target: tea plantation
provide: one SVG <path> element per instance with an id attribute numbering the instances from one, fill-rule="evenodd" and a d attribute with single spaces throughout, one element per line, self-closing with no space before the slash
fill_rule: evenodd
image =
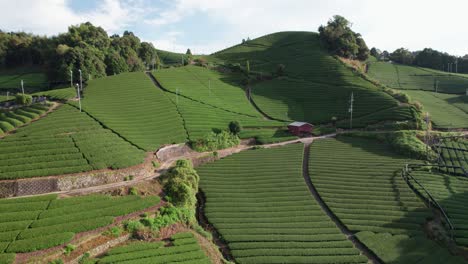
<path id="1" fill-rule="evenodd" d="M 127 167 L 143 163 L 145 153 L 102 126 L 85 113 L 80 113 L 78 109 L 68 105 L 63 106 L 41 119 L 27 126 L 18 129 L 16 133 L 6 137 L 0 141 L 0 179 L 12 179 L 63 174 L 81 172 L 96 169 L 112 168 L 114 169 Z"/>
<path id="2" fill-rule="evenodd" d="M 111 224 L 115 217 L 144 209 L 159 204 L 160 197 L 146 197 L 134 196 L 114 197 L 102 195 L 96 195 L 59 199 L 54 194 L 28 198 L 6 199 L 0 200 L 0 253 L 0 260 L 11 258 L 11 253 L 29 252 L 52 247 L 63 244 L 71 240 L 76 233 L 91 230 Z"/>
<path id="3" fill-rule="evenodd" d="M 77 92 L 75 88 L 67 87 L 69 88 L 61 88 L 50 90 L 43 91 L 32 94 L 34 96 L 46 96 L 48 100 L 49 99 L 60 100 L 66 100 L 71 99 L 75 97 L 77 97 Z"/>
<path id="4" fill-rule="evenodd" d="M 203 166 L 197 169 L 201 178 L 200 185 L 206 196 L 206 207 L 205 212 L 208 219 L 217 229 L 228 245 L 237 263 L 366 263 L 368 259 L 360 254 L 321 209 L 312 196 L 304 182 L 301 171 L 303 148 L 303 144 L 292 144 L 284 147 L 246 151 Z"/>
<path id="5" fill-rule="evenodd" d="M 468 246 L 468 214 L 466 210 L 466 202 L 468 199 L 467 193 L 468 187 L 468 180 L 464 177 L 460 177 L 434 172 L 422 171 L 416 170 L 410 173 L 411 175 L 422 184 L 442 207 L 447 214 L 454 227 L 454 235 L 456 243 L 464 246 Z M 418 184 L 414 186 L 425 195 L 426 195 Z"/>
<path id="6" fill-rule="evenodd" d="M 158 149 L 162 144 L 180 143 L 186 141 L 187 135 L 183 126 L 183 122 L 175 106 L 165 94 L 153 84 L 151 80 L 142 72 L 135 73 L 125 73 L 114 76 L 110 76 L 103 78 L 90 81 L 84 93 L 83 106 L 84 110 L 104 124 L 105 126 L 140 148 L 148 151 Z"/>
<path id="7" fill-rule="evenodd" d="M 202 250 L 196 239 L 192 233 L 178 233 L 171 237 L 172 246 L 165 246 L 163 242 L 133 242 L 126 245 L 113 248 L 103 257 L 98 260 L 97 264 L 118 263 L 134 264 L 139 263 L 143 264 L 148 263 L 152 263 L 157 264 L 161 263 L 202 264 L 207 264 L 212 263 Z"/>
<path id="8" fill-rule="evenodd" d="M 300 120 L 315 123 L 328 123 L 333 116 L 343 119 L 349 119 L 348 109 L 351 92 L 355 97 L 355 110 L 354 114 L 356 118 L 386 109 L 390 111 L 397 106 L 397 101 L 351 71 L 336 59 L 326 53 L 320 46 L 317 34 L 308 32 L 282 32 L 265 36 L 214 54 L 214 57 L 231 62 L 237 62 L 245 66 L 246 60 L 250 61 L 250 68 L 253 73 L 261 72 L 267 75 L 276 74 L 277 68 L 280 64 L 285 66 L 284 74 L 286 77 L 276 78 L 270 81 L 262 81 L 252 87 L 252 95 L 255 102 L 262 110 L 272 117 L 284 120 Z M 391 114 L 397 118 L 400 113 L 396 111 Z M 378 122 L 386 118 L 377 118 Z"/>
<path id="9" fill-rule="evenodd" d="M 400 171 L 407 159 L 392 153 L 386 145 L 367 139 L 342 137 L 338 140 L 332 139 L 313 142 L 310 152 L 310 159 L 309 168 L 311 180 L 326 203 L 342 222 L 353 232 L 366 231 L 381 232 L 395 234 L 419 235 L 423 232 L 421 226 L 430 215 L 430 212 L 407 185 L 400 175 Z"/>
<path id="10" fill-rule="evenodd" d="M 442 140 L 436 145 L 434 147 L 440 155 L 439 160 L 439 164 L 443 165 L 440 169 L 448 173 L 456 174 L 461 175 L 468 175 L 468 139 L 464 138 L 448 138 Z"/>
<path id="11" fill-rule="evenodd" d="M 381 82 L 391 88 L 410 90 L 416 90 L 435 91 L 436 86 L 436 82 L 438 82 L 437 87 L 438 92 L 453 94 L 457 94 L 464 93 L 468 87 L 468 79 L 443 72 L 422 68 L 385 62 L 372 62 L 370 65 L 368 74 L 375 79 Z"/>
<path id="12" fill-rule="evenodd" d="M 426 91 L 408 91 L 404 91 L 412 98 L 422 103 L 424 111 L 429 112 L 431 120 L 436 128 L 441 128 L 445 129 L 454 128 L 468 128 L 468 109 L 464 109 L 466 103 L 462 102 L 458 102 L 457 103 L 458 99 L 444 99 L 444 97 L 455 98 L 462 98 L 467 96 L 452 97 L 456 95 L 449 95 Z"/>
<path id="13" fill-rule="evenodd" d="M 51 105 L 35 104 L 35 105 L 18 108 L 14 110 L 10 111 L 0 111 L 0 135 L 15 129 L 20 126 L 30 123 L 33 120 L 38 118 L 42 115 L 46 113 L 50 106 Z"/>

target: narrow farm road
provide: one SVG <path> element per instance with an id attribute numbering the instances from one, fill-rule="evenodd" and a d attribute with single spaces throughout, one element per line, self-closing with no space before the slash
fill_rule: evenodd
<path id="1" fill-rule="evenodd" d="M 312 195 L 321 208 L 347 238 L 347 239 L 351 241 L 356 248 L 374 264 L 382 264 L 383 262 L 380 258 L 371 251 L 361 242 L 354 235 L 339 219 L 330 209 L 323 200 L 318 193 L 315 187 L 312 183 L 311 179 L 309 175 L 309 162 L 310 148 L 313 141 L 313 137 L 311 140 L 307 140 L 304 144 L 303 163 L 303 176 L 306 183 Z M 331 135 L 327 135 L 319 138 L 325 138 L 333 136 Z"/>

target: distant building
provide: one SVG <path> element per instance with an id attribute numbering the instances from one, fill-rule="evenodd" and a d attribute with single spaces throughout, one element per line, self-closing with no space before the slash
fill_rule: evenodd
<path id="1" fill-rule="evenodd" d="M 291 134 L 298 136 L 305 134 L 310 134 L 313 130 L 314 126 L 312 124 L 304 122 L 299 122 L 295 121 L 297 122 L 293 122 L 288 125 L 288 129 Z"/>

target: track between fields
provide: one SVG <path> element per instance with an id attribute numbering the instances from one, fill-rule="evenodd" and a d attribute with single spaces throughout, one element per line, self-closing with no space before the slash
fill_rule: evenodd
<path id="1" fill-rule="evenodd" d="M 346 237 L 347 239 L 351 241 L 356 248 L 374 264 L 383 264 L 384 262 L 361 242 L 355 237 L 354 233 L 349 230 L 330 209 L 323 200 L 318 193 L 318 192 L 313 184 L 309 175 L 309 163 L 310 149 L 313 139 L 311 141 L 307 141 L 304 145 L 303 160 L 303 176 L 306 183 L 312 195 L 321 208 L 326 214 L 335 224 Z"/>

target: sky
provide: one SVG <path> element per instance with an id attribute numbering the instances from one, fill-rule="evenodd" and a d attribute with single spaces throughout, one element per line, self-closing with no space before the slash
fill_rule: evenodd
<path id="1" fill-rule="evenodd" d="M 196 54 L 207 54 L 240 43 L 243 38 L 253 38 L 279 31 L 316 31 L 320 25 L 325 24 L 334 15 L 342 15 L 353 23 L 352 29 L 362 34 L 368 46 L 390 51 L 403 47 L 416 51 L 427 47 L 461 56 L 468 54 L 468 29 L 465 16 L 468 9 L 468 0 L 325 0 L 156 0 L 0 0 L 0 29 L 4 31 L 24 31 L 35 34 L 51 36 L 67 31 L 68 26 L 88 21 L 105 29 L 110 34 L 121 34 L 126 30 L 132 31 L 144 41 L 152 42 L 156 48 L 172 51 L 185 52 L 188 47 Z"/>

